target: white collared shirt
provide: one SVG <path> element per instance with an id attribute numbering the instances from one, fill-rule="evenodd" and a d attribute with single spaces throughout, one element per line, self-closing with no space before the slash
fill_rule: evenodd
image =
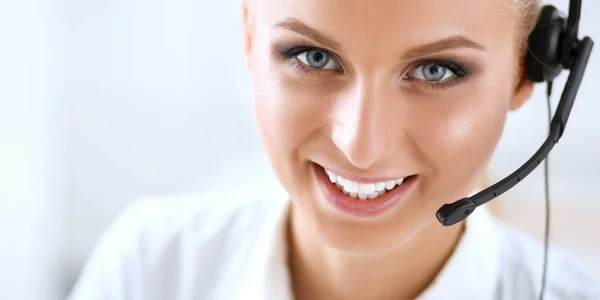
<path id="1" fill-rule="evenodd" d="M 90 258 L 70 296 L 70 300 L 99 299 L 131 300 L 194 299 L 210 300 L 239 299 L 292 300 L 293 296 L 287 264 L 284 226 L 288 204 L 284 195 L 279 194 L 275 197 L 257 197 L 242 193 L 218 191 L 200 195 L 150 199 L 136 202 L 123 212 L 105 235 Z M 498 222 L 483 208 L 478 208 L 467 220 L 466 229 L 456 249 L 433 283 L 421 295 L 417 300 L 444 299 L 510 300 L 537 299 L 541 280 L 543 246 L 528 237 Z M 545 299 L 600 299 L 600 285 L 578 263 L 553 247 L 550 252 Z"/>

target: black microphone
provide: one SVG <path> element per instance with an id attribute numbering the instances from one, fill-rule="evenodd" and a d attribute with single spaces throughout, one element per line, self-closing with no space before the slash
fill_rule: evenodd
<path id="1" fill-rule="evenodd" d="M 588 36 L 576 44 L 575 54 L 572 61 L 571 70 L 563 91 L 556 111 L 550 125 L 550 131 L 549 135 L 545 141 L 533 156 L 519 168 L 510 175 L 493 185 L 470 197 L 463 198 L 455 202 L 449 204 L 445 204 L 437 211 L 436 216 L 439 222 L 445 226 L 451 226 L 467 218 L 476 208 L 501 195 L 516 185 L 533 171 L 540 163 L 544 161 L 557 142 L 559 141 L 563 134 L 585 71 L 593 46 L 593 42 Z"/>

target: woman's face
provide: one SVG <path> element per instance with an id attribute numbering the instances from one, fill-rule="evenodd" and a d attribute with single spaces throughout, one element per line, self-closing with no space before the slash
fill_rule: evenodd
<path id="1" fill-rule="evenodd" d="M 320 240 L 338 249 L 368 253 L 389 251 L 407 241 L 419 231 L 435 222 L 435 213 L 441 205 L 467 196 L 479 183 L 501 135 L 507 112 L 521 105 L 530 95 L 533 84 L 521 82 L 517 68 L 519 57 L 516 37 L 520 22 L 514 0 L 406 0 L 353 0 L 254 0 L 245 7 L 246 48 L 249 68 L 253 77 L 255 112 L 264 144 L 275 172 L 304 222 Z M 394 180 L 402 178 L 402 184 L 394 184 Z"/>

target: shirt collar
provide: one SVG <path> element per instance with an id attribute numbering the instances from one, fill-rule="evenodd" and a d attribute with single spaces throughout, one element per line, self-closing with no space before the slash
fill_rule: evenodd
<path id="1" fill-rule="evenodd" d="M 240 286 L 237 288 L 238 292 L 235 298 L 236 299 L 293 300 L 288 264 L 287 261 L 287 223 L 289 211 L 289 201 L 283 201 L 279 200 L 272 203 L 272 208 L 267 215 L 262 227 L 259 233 L 257 242 L 249 258 L 249 262 L 247 266 Z M 287 199 L 287 197 L 279 198 L 280 199 Z"/>
<path id="2" fill-rule="evenodd" d="M 492 216 L 485 206 L 481 206 L 468 217 L 465 230 L 454 252 L 434 281 L 416 300 L 448 299 L 477 299 L 484 300 L 493 298 L 497 284 L 499 268 L 499 244 Z M 268 215 L 260 232 L 256 246 L 252 253 L 241 284 L 238 290 L 240 295 L 235 299 L 249 299 L 284 300 L 293 299 L 287 257 L 286 239 L 287 235 L 287 222 L 289 210 L 289 201 L 274 201 L 272 210 Z"/>
<path id="3" fill-rule="evenodd" d="M 481 206 L 467 218 L 465 231 L 454 252 L 429 288 L 422 293 L 418 300 L 445 299 L 479 299 L 484 300 L 493 298 L 497 284 L 499 268 L 499 245 L 497 233 L 495 229 L 493 217 L 485 206 Z"/>

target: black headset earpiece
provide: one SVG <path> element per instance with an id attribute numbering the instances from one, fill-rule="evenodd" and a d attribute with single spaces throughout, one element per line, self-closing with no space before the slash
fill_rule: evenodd
<path id="1" fill-rule="evenodd" d="M 540 82 L 551 81 L 562 72 L 564 64 L 561 53 L 565 35 L 567 27 L 566 19 L 554 6 L 548 5 L 542 8 L 538 21 L 528 39 L 528 50 L 525 59 L 525 68 L 527 76 L 532 82 Z"/>

